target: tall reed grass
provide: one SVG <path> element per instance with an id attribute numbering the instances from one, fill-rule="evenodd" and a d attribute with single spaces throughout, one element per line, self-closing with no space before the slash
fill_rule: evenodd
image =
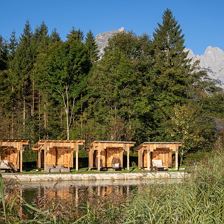
<path id="1" fill-rule="evenodd" d="M 148 224 L 146 223 L 153 224 L 196 224 L 200 223 L 205 224 L 215 223 L 219 224 L 224 223 L 224 169 L 223 165 L 224 159 L 224 151 L 213 151 L 213 155 L 208 159 L 203 160 L 191 173 L 191 178 L 180 184 L 166 184 L 151 186 L 145 186 L 140 192 L 136 192 L 133 197 L 129 202 L 114 208 L 110 207 L 105 208 L 102 210 L 93 209 L 84 220 L 76 223 L 119 223 Z"/>
<path id="2" fill-rule="evenodd" d="M 4 184 L 3 179 L 1 173 L 0 176 L 0 210 L 2 207 L 2 213 L 1 215 L 6 222 L 6 208 L 5 204 L 4 189 Z"/>

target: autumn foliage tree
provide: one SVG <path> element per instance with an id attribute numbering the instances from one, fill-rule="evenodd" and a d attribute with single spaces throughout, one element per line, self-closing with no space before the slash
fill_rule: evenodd
<path id="1" fill-rule="evenodd" d="M 183 145 L 180 149 L 180 163 L 182 164 L 184 157 L 188 151 L 195 151 L 200 150 L 207 149 L 211 146 L 214 141 L 215 130 L 214 127 L 214 121 L 207 115 L 203 111 L 201 107 L 192 103 L 189 103 L 184 105 L 175 105 L 169 128 L 167 128 L 167 132 L 172 136 L 172 139 L 176 140 L 181 141 Z"/>

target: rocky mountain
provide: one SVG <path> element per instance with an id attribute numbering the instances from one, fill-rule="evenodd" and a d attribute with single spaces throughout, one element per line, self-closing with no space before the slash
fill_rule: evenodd
<path id="1" fill-rule="evenodd" d="M 189 51 L 189 57 L 200 61 L 200 67 L 205 70 L 206 70 L 210 78 L 214 79 L 220 82 L 221 85 L 224 86 L 224 50 L 221 49 L 217 47 L 214 47 L 208 46 L 205 51 L 204 54 L 200 55 L 195 55 L 192 50 L 188 49 Z M 124 32 L 125 30 L 122 26 L 120 29 L 113 31 L 106 32 L 98 34 L 96 37 L 96 41 L 98 46 L 99 51 L 99 55 L 101 58 L 104 52 L 104 48 L 108 45 L 108 40 L 115 34 L 120 32 Z"/>
<path id="2" fill-rule="evenodd" d="M 96 36 L 96 42 L 98 46 L 99 54 L 100 59 L 104 53 L 104 48 L 108 45 L 108 41 L 111 37 L 117 33 L 122 32 L 124 32 L 124 27 L 121 27 L 120 29 L 113 31 L 112 31 L 101 33 L 97 35 Z"/>
<path id="3" fill-rule="evenodd" d="M 205 51 L 204 54 L 200 55 L 195 55 L 192 50 L 189 50 L 189 57 L 193 58 L 195 60 L 199 60 L 200 62 L 200 67 L 203 69 L 205 69 L 210 77 L 211 78 L 219 81 L 220 83 L 221 81 L 221 85 L 224 85 L 224 51 L 221 49 L 217 47 L 214 47 L 208 46 Z"/>

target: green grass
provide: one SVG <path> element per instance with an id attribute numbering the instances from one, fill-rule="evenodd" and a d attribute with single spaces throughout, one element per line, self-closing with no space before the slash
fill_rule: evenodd
<path id="1" fill-rule="evenodd" d="M 112 169 L 107 171 L 90 170 L 89 171 L 88 167 L 84 167 L 86 168 L 81 168 L 77 171 L 74 169 L 72 169 L 69 173 L 74 174 L 89 174 L 102 173 L 100 174 L 109 173 L 131 173 L 135 172 L 133 173 L 139 172 L 137 173 L 146 172 L 148 171 L 145 171 L 140 170 L 136 167 L 130 167 L 130 170 L 124 169 L 120 171 L 116 171 Z M 33 169 L 35 170 L 27 171 L 23 171 L 23 173 L 15 173 L 19 175 L 24 174 L 47 174 L 45 173 L 47 172 L 36 170 L 38 169 Z M 48 174 L 68 174 L 68 173 L 46 173 Z"/>

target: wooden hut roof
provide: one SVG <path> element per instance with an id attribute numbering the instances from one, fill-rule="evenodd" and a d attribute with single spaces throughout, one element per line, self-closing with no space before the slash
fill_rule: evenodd
<path id="1" fill-rule="evenodd" d="M 131 141 L 109 141 L 95 140 L 97 141 L 93 141 L 90 145 L 89 150 L 94 148 L 97 149 L 97 147 L 103 147 L 104 149 L 107 148 L 125 148 L 126 146 L 130 147 L 134 146 L 135 142 Z"/>
<path id="2" fill-rule="evenodd" d="M 177 147 L 179 147 L 183 144 L 180 142 L 144 142 L 135 148 L 137 149 L 135 150 L 139 150 L 143 148 L 149 148 L 154 150 L 154 149 L 163 147 L 166 148 L 174 148 L 175 150 L 179 148 Z"/>
<path id="3" fill-rule="evenodd" d="M 83 140 L 40 140 L 33 146 L 32 150 L 38 150 L 46 148 L 58 147 L 64 148 L 62 147 L 67 148 L 76 148 L 74 147 L 78 145 L 82 145 L 86 142 Z"/>
<path id="4" fill-rule="evenodd" d="M 109 144 L 111 143 L 114 144 L 112 143 L 117 144 L 135 144 L 135 142 L 131 141 L 107 141 L 101 140 L 97 140 L 92 143 L 108 143 Z"/>
<path id="5" fill-rule="evenodd" d="M 40 140 L 37 142 L 42 143 L 83 143 L 86 141 L 84 140 L 52 140 L 49 139 L 45 140 Z"/>
<path id="6" fill-rule="evenodd" d="M 28 144 L 29 140 L 25 139 L 0 139 L 0 142 L 23 142 Z"/>
<path id="7" fill-rule="evenodd" d="M 24 139 L 2 139 L 4 140 L 0 140 L 0 147 L 5 147 L 3 148 L 11 147 L 16 148 L 18 150 L 23 149 L 21 148 L 25 145 L 28 145 L 29 143 L 29 141 Z"/>

